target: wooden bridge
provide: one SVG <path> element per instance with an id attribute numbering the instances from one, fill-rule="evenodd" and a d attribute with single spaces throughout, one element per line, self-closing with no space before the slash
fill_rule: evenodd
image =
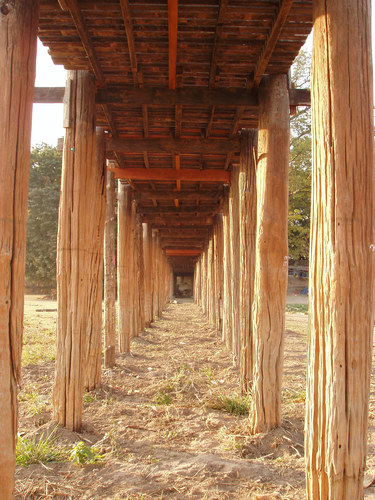
<path id="1" fill-rule="evenodd" d="M 287 246 L 289 119 L 297 106 L 310 104 L 310 91 L 291 88 L 287 72 L 314 25 L 314 43 L 311 98 L 313 122 L 313 177 L 310 270 L 310 331 L 306 421 L 306 465 L 308 498 L 362 499 L 366 448 L 373 309 L 374 177 L 373 170 L 372 79 L 370 31 L 370 0 L 263 0 L 106 0 L 0 0 L 0 276 L 0 434 L 0 497 L 5 500 L 13 496 L 14 451 L 17 432 L 17 387 L 20 382 L 25 239 L 32 102 L 64 102 L 65 134 L 58 242 L 58 351 L 53 409 L 58 423 L 78 431 L 82 416 L 82 392 L 100 383 L 103 244 L 105 231 L 105 365 L 114 364 L 115 272 L 118 277 L 119 351 L 129 351 L 130 339 L 160 314 L 171 294 L 173 272 L 194 273 L 194 297 L 236 357 L 244 391 L 252 390 L 250 432 L 266 431 L 280 424 L 283 334 L 288 253 Z M 37 35 L 48 48 L 53 60 L 68 70 L 65 89 L 34 89 Z M 117 270 L 114 266 L 114 178 L 119 178 Z"/>

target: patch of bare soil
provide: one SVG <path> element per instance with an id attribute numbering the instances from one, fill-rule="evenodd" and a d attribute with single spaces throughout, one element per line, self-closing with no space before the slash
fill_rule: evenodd
<path id="1" fill-rule="evenodd" d="M 224 411 L 219 403 L 227 397 L 240 402 L 239 377 L 231 356 L 214 330 L 209 327 L 201 312 L 193 303 L 169 304 L 162 317 L 131 343 L 131 354 L 118 354 L 116 369 L 103 371 L 103 386 L 85 396 L 83 428 L 79 434 L 60 428 L 55 430 L 59 447 L 70 448 L 79 441 L 99 449 L 102 456 L 101 462 L 79 467 L 68 460 L 17 468 L 17 499 L 161 499 L 305 499 L 303 447 L 307 316 L 303 314 L 288 314 L 285 348 L 284 388 L 283 392 L 284 414 L 282 427 L 267 434 L 249 435 L 246 415 L 240 416 Z M 54 429 L 50 409 L 53 362 L 45 362 L 40 365 L 29 365 L 23 370 L 24 385 L 38 386 L 38 396 L 45 405 L 42 410 L 30 416 L 29 401 L 20 402 L 20 431 L 29 435 L 46 435 Z"/>

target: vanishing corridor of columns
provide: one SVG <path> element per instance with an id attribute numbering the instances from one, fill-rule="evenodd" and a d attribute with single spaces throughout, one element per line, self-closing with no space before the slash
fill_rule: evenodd
<path id="1" fill-rule="evenodd" d="M 137 336 L 160 315 L 176 288 L 177 278 L 193 281 L 194 299 L 232 353 L 241 377 L 241 390 L 253 396 L 248 428 L 252 433 L 265 432 L 281 424 L 282 363 L 288 251 L 287 242 L 289 135 L 289 109 L 309 103 L 308 93 L 290 88 L 286 74 L 314 21 L 314 33 L 311 99 L 313 140 L 313 168 L 309 294 L 310 320 L 305 440 L 307 495 L 309 499 L 362 499 L 365 466 L 374 299 L 374 239 L 373 106 L 369 0 L 317 0 L 302 2 L 298 9 L 293 1 L 272 2 L 260 15 L 260 25 L 270 27 L 266 33 L 254 32 L 245 22 L 257 13 L 228 8 L 228 1 L 215 2 L 215 15 L 202 3 L 198 20 L 179 9 L 177 0 L 169 0 L 163 23 L 152 17 L 146 20 L 165 32 L 151 62 L 145 55 L 148 46 L 137 51 L 139 12 L 125 0 L 105 4 L 94 2 L 89 14 L 77 0 L 0 2 L 0 62 L 2 90 L 0 104 L 0 426 L 3 438 L 0 445 L 0 499 L 13 498 L 17 420 L 17 392 L 20 381 L 28 175 L 37 33 L 50 48 L 52 56 L 69 70 L 65 89 L 35 91 L 35 100 L 64 103 L 65 132 L 57 248 L 57 289 L 58 303 L 57 350 L 53 399 L 54 417 L 59 424 L 77 432 L 82 425 L 83 393 L 101 383 L 102 299 L 104 294 L 104 339 L 105 367 L 115 366 L 117 352 L 130 352 L 130 339 Z M 113 59 L 108 62 L 107 29 L 101 22 L 101 9 L 120 22 L 111 30 Z M 242 53 L 241 28 L 255 39 L 253 62 L 249 67 L 249 53 Z M 189 24 L 208 40 L 192 44 L 182 27 Z M 115 55 L 128 51 L 125 70 Z M 63 36 L 68 29 L 74 32 L 70 46 Z M 117 252 L 115 246 L 115 210 L 117 197 Z M 237 28 L 240 17 L 246 25 Z M 116 289 L 118 328 L 116 332 Z M 203 18 L 206 29 L 198 28 Z"/>

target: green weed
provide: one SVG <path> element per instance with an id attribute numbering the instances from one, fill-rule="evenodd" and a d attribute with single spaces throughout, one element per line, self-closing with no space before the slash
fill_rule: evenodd
<path id="1" fill-rule="evenodd" d="M 37 436 L 29 437 L 24 437 L 20 436 L 17 441 L 16 450 L 16 463 L 26 467 L 32 464 L 40 463 L 44 464 L 50 462 L 62 461 L 66 459 L 66 451 L 59 449 L 56 445 L 56 437 L 53 432 L 45 437 L 43 433 L 38 440 Z"/>
<path id="2" fill-rule="evenodd" d="M 69 460 L 70 460 L 77 465 L 85 465 L 97 463 L 102 461 L 102 455 L 100 455 L 98 448 L 94 447 L 87 446 L 82 440 L 73 447 L 69 455 Z"/>
<path id="3" fill-rule="evenodd" d="M 306 304 L 287 304 L 286 307 L 286 312 L 298 312 L 306 314 L 308 314 L 308 305 Z"/>
<path id="4" fill-rule="evenodd" d="M 225 395 L 219 395 L 214 397 L 208 402 L 208 406 L 213 409 L 220 410 L 224 411 L 237 416 L 248 415 L 249 411 L 249 397 L 247 396 L 236 395 L 232 397 Z"/>

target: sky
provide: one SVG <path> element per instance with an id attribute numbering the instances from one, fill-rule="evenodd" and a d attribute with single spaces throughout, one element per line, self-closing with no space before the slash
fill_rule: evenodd
<path id="1" fill-rule="evenodd" d="M 63 104 L 34 104 L 33 109 L 33 118 L 31 144 L 33 146 L 44 142 L 52 146 L 57 146 L 57 139 L 64 136 L 64 128 L 62 127 L 63 115 Z M 37 63 L 35 87 L 65 87 L 65 71 L 63 67 L 54 65 L 48 53 L 48 49 L 42 45 L 38 39 Z M 375 7 L 372 11 L 372 53 L 375 54 Z M 375 77 L 374 79 L 374 87 L 375 85 Z"/>

